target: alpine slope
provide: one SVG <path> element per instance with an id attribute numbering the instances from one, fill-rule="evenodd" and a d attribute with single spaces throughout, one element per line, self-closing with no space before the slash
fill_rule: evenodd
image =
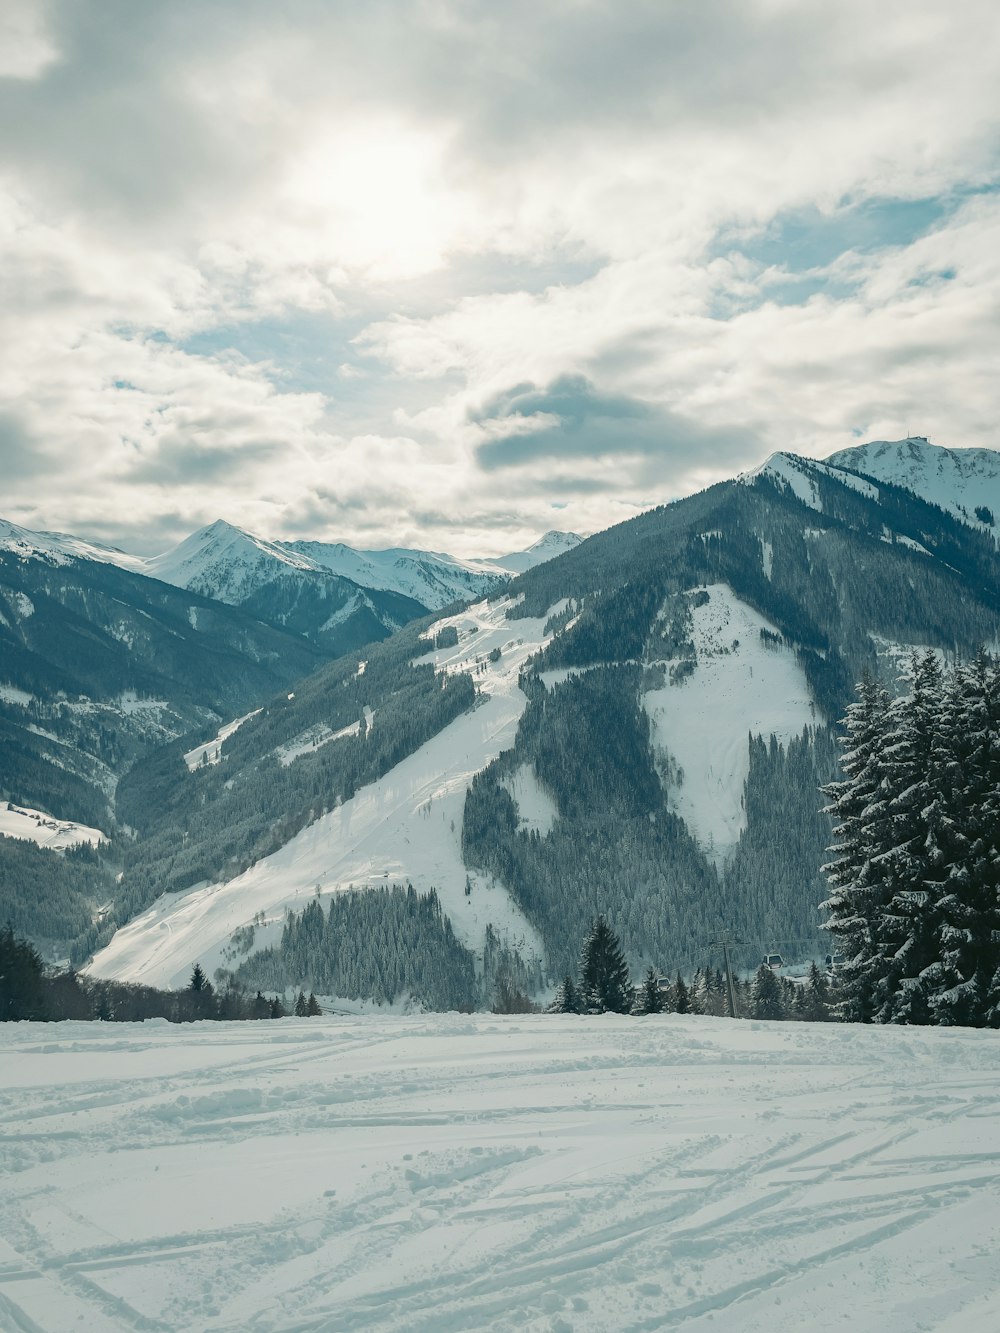
<path id="1" fill-rule="evenodd" d="M 489 924 L 527 958 L 542 955 L 537 934 L 502 885 L 490 877 L 466 870 L 460 850 L 465 796 L 473 776 L 512 744 L 526 699 L 517 682 L 524 664 L 552 637 L 544 632 L 547 617 L 506 620 L 509 599 L 501 596 L 439 620 L 426 633 L 428 652 L 415 663 L 432 663 L 438 673 L 472 673 L 480 690 L 478 706 L 456 719 L 380 779 L 302 830 L 278 851 L 229 881 L 200 886 L 182 894 L 163 894 L 151 908 L 120 929 L 89 967 L 95 975 L 168 987 L 185 986 L 195 959 L 209 973 L 231 961 L 228 948 L 233 933 L 256 919 L 256 946 L 262 948 L 279 939 L 286 911 L 343 890 L 410 881 L 423 891 L 433 887 L 461 942 L 480 950 Z M 455 629 L 458 643 L 451 647 L 430 647 L 445 629 Z M 379 727 L 377 711 L 370 725 Z M 474 891 L 466 895 L 467 878 Z"/>

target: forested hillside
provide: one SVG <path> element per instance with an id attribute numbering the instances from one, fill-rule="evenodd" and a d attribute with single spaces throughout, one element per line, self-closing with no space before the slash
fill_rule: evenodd
<path id="1" fill-rule="evenodd" d="M 767 617 L 796 651 L 826 721 L 834 721 L 845 709 L 855 682 L 866 668 L 881 675 L 879 639 L 900 644 L 921 644 L 968 655 L 1000 631 L 1000 555 L 991 537 L 898 487 L 883 483 L 868 495 L 801 461 L 813 488 L 812 503 L 805 503 L 777 472 L 764 471 L 744 483 L 727 483 L 652 511 L 586 541 L 577 549 L 524 575 L 511 589 L 525 596 L 512 615 L 538 614 L 560 596 L 582 601 L 582 614 L 547 652 L 546 666 L 571 666 L 639 659 L 666 597 L 701 584 L 727 583 L 738 597 Z"/>
<path id="2" fill-rule="evenodd" d="M 162 893 L 183 890 L 199 882 L 230 878 L 287 843 L 299 830 L 393 768 L 405 756 L 475 702 L 475 686 L 466 674 L 441 679 L 430 665 L 413 666 L 412 659 L 424 651 L 419 624 L 382 645 L 371 645 L 363 659 L 354 656 L 338 660 L 301 682 L 297 691 L 275 698 L 223 743 L 219 763 L 187 768 L 182 755 L 191 738 L 176 742 L 136 765 L 123 779 L 118 790 L 118 816 L 139 835 L 124 844 L 124 874 L 116 896 L 114 918 L 100 924 L 76 948 L 82 957 Z"/>
<path id="3" fill-rule="evenodd" d="M 148 749 L 209 720 L 236 715 L 314 668 L 322 657 L 311 645 L 240 611 L 110 565 L 79 559 L 21 555 L 0 548 L 0 799 L 44 807 L 60 818 L 78 819 L 110 831 L 114 820 L 112 799 L 117 777 Z"/>

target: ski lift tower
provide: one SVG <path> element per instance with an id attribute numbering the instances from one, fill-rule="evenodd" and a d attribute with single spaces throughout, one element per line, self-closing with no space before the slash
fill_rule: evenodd
<path id="1" fill-rule="evenodd" d="M 739 942 L 728 933 L 724 931 L 718 940 L 714 941 L 712 947 L 721 951 L 723 956 L 729 1014 L 734 1020 L 737 1016 L 736 1012 L 735 995 L 732 974 L 731 956 L 730 951 L 733 945 Z"/>

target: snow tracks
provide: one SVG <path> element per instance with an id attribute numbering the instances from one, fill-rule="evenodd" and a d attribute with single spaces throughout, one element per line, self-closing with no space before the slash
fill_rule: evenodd
<path id="1" fill-rule="evenodd" d="M 0 1328 L 19 1330 L 274 1330 L 512 1330 L 542 1333 L 675 1329 L 779 1333 L 803 1328 L 994 1333 L 1000 1310 L 1000 1046 L 995 1033 L 755 1023 L 680 1017 L 642 1018 L 439 1016 L 191 1025 L 11 1024 L 0 1026 L 0 1161 Z"/>

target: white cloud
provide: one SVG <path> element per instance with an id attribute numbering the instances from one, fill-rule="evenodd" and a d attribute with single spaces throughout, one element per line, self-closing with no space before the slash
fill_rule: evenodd
<path id="1" fill-rule="evenodd" d="M 267 530 L 497 551 L 558 522 L 586 530 L 733 471 L 773 446 L 825 453 L 857 437 L 919 429 L 950 444 L 992 445 L 999 278 L 995 256 L 998 195 L 973 192 L 998 181 L 1000 40 L 988 0 L 970 0 L 960 21 L 935 0 L 886 0 L 885 4 L 710 0 L 696 7 L 569 0 L 558 5 L 438 0 L 196 6 L 192 0 L 63 0 L 0 19 L 0 457 L 8 516 L 154 544 L 219 514 Z M 942 199 L 935 223 L 897 234 L 890 209 L 864 246 L 851 239 L 851 220 L 868 200 L 916 201 Z M 798 216 L 819 219 L 845 250 L 791 275 L 782 264 L 781 239 Z M 483 411 L 518 395 L 538 411 Z M 315 317 L 308 336 L 291 327 L 303 313 Z M 762 236 L 772 239 L 767 261 L 754 257 Z"/>
<path id="2" fill-rule="evenodd" d="M 46 6 L 42 0 L 17 0 L 17 3 L 0 10 L 0 79 L 32 80 L 38 78 L 59 56 L 49 34 L 46 21 Z"/>

